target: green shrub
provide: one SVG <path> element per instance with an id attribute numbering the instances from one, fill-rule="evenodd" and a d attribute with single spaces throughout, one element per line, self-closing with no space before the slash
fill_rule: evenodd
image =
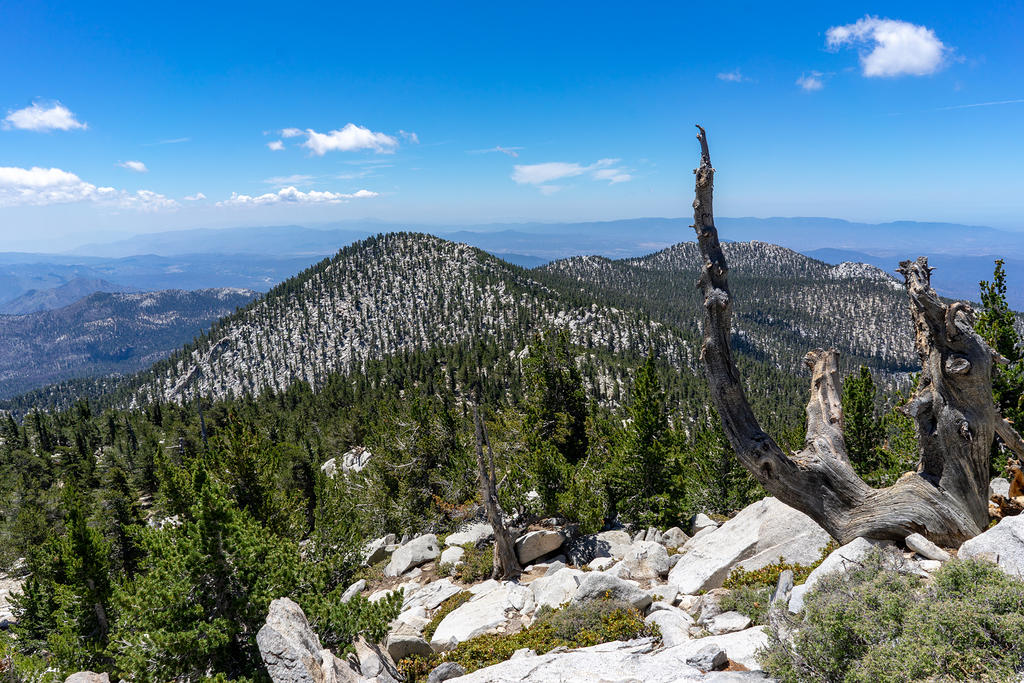
<path id="1" fill-rule="evenodd" d="M 493 544 L 477 549 L 471 542 L 461 546 L 465 551 L 460 564 L 456 566 L 452 566 L 447 575 L 452 576 L 464 583 L 474 583 L 491 578 L 494 566 L 493 561 L 494 548 Z"/>
<path id="2" fill-rule="evenodd" d="M 736 611 L 750 618 L 755 625 L 767 624 L 768 607 L 775 587 L 743 585 L 733 589 L 719 600 L 719 604 L 723 612 L 730 611 Z"/>
<path id="3" fill-rule="evenodd" d="M 575 648 L 592 646 L 600 643 L 644 637 L 660 637 L 657 627 L 645 624 L 642 615 L 628 603 L 608 600 L 602 600 L 581 604 L 572 604 L 557 610 L 542 610 L 532 626 L 512 635 L 485 634 L 458 644 L 453 650 L 428 657 L 415 657 L 403 660 L 398 666 L 410 683 L 425 680 L 431 670 L 444 661 L 455 661 L 468 672 L 505 661 L 517 650 L 527 647 L 541 655 L 557 647 Z M 431 636 L 437 627 L 432 621 Z"/>
<path id="4" fill-rule="evenodd" d="M 318 634 L 324 646 L 336 650 L 336 654 L 347 651 L 357 636 L 362 635 L 369 641 L 375 643 L 382 642 L 389 632 L 390 624 L 400 614 L 404 599 L 404 591 L 400 589 L 391 592 L 376 602 L 372 602 L 360 594 L 356 594 L 347 602 L 341 602 L 340 597 L 344 590 L 340 586 L 322 599 L 317 596 L 309 596 L 304 607 L 314 629 Z"/>
<path id="5" fill-rule="evenodd" d="M 791 644 L 773 633 L 768 649 L 762 655 L 762 663 L 771 676 L 782 681 L 842 681 L 847 682 L 936 680 L 941 681 L 1018 681 L 1016 672 L 1024 658 L 1024 582 L 1004 575 L 996 566 L 974 560 L 947 562 L 930 583 L 899 571 L 891 557 L 877 552 L 865 558 L 861 567 L 852 572 L 824 577 L 806 597 L 802 619 L 796 623 Z"/>
<path id="6" fill-rule="evenodd" d="M 463 604 L 467 602 L 473 597 L 472 593 L 467 591 L 463 591 L 450 597 L 443 602 L 429 623 L 424 627 L 423 634 L 425 640 L 430 641 L 437 627 L 446 616 Z"/>

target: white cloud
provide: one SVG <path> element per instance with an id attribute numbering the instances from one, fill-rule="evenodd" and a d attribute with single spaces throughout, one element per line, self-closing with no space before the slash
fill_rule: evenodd
<path id="1" fill-rule="evenodd" d="M 82 180 L 75 174 L 56 168 L 45 168 L 35 167 L 28 169 L 16 167 L 0 167 L 0 207 L 21 206 L 38 206 L 89 201 L 108 206 L 148 211 L 177 208 L 179 203 L 161 194 L 146 190 L 130 192 L 109 187 L 100 187 Z"/>
<path id="2" fill-rule="evenodd" d="M 628 181 L 633 178 L 626 170 L 614 167 L 620 160 L 616 159 L 601 159 L 591 164 L 585 166 L 578 163 L 555 162 L 527 165 L 514 165 L 512 179 L 519 184 L 528 184 L 538 186 L 544 194 L 549 194 L 561 188 L 547 184 L 553 181 L 590 174 L 593 179 L 607 181 L 611 184 Z"/>
<path id="3" fill-rule="evenodd" d="M 201 192 L 194 193 L 196 194 L 185 196 L 183 199 L 186 201 L 197 201 L 204 200 L 207 198 L 205 194 Z"/>
<path id="4" fill-rule="evenodd" d="M 284 144 L 282 140 L 274 140 L 266 144 L 268 148 L 273 151 L 281 151 L 285 149 Z"/>
<path id="5" fill-rule="evenodd" d="M 716 77 L 720 80 L 730 82 L 742 82 L 750 80 L 742 75 L 740 69 L 738 68 L 728 72 L 719 72 Z"/>
<path id="6" fill-rule="evenodd" d="M 419 144 L 419 140 L 418 135 L 414 132 L 399 130 L 399 135 L 405 140 L 411 144 Z"/>
<path id="7" fill-rule="evenodd" d="M 302 145 L 319 157 L 330 151 L 355 151 L 367 149 L 382 153 L 392 153 L 398 145 L 397 139 L 384 133 L 376 132 L 348 122 L 341 130 L 334 130 L 327 133 L 320 133 L 310 129 L 306 130 L 307 139 Z"/>
<path id="8" fill-rule="evenodd" d="M 607 168 L 594 171 L 593 176 L 595 180 L 608 180 L 610 184 L 614 184 L 631 180 L 633 176 L 624 172 L 620 169 L 612 168 Z"/>
<path id="9" fill-rule="evenodd" d="M 290 138 L 297 137 L 303 135 L 303 131 L 297 128 L 286 128 L 281 131 L 281 136 L 284 138 Z"/>
<path id="10" fill-rule="evenodd" d="M 829 28 L 826 34 L 826 46 L 833 51 L 845 46 L 859 46 L 862 74 L 867 77 L 890 77 L 904 75 L 927 75 L 935 72 L 942 67 L 949 49 L 937 37 L 932 29 L 903 21 L 867 16 L 855 23 Z"/>
<path id="11" fill-rule="evenodd" d="M 121 167 L 135 172 L 144 173 L 148 172 L 148 169 L 144 163 L 140 161 L 128 160 L 130 161 L 118 162 L 117 165 Z"/>
<path id="12" fill-rule="evenodd" d="M 83 129 L 88 128 L 86 124 L 78 121 L 70 110 L 57 101 L 48 107 L 35 103 L 28 107 L 14 111 L 10 111 L 4 120 L 4 127 L 41 132 L 56 130 L 64 130 Z"/>
<path id="13" fill-rule="evenodd" d="M 254 196 L 236 193 L 232 193 L 231 198 L 217 203 L 217 206 L 263 205 L 280 204 L 343 203 L 351 199 L 356 199 L 376 197 L 379 193 L 363 189 L 350 194 L 311 190 L 305 193 L 292 186 L 283 188 L 277 192 Z"/>
<path id="14" fill-rule="evenodd" d="M 804 74 L 796 80 L 796 84 L 804 90 L 807 91 L 816 91 L 821 90 L 824 86 L 823 78 L 824 74 L 818 71 L 812 71 L 807 74 Z"/>
<path id="15" fill-rule="evenodd" d="M 483 154 L 496 152 L 505 154 L 513 158 L 518 158 L 519 154 L 518 152 L 525 148 L 516 146 L 512 147 L 504 147 L 499 145 L 492 148 L 476 150 L 472 150 L 467 153 L 474 154 Z"/>

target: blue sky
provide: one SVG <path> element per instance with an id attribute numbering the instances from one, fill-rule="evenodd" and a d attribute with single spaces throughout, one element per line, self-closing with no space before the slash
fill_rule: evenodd
<path id="1" fill-rule="evenodd" d="M 53 251 L 113 234 L 193 227 L 325 222 L 369 218 L 450 225 L 515 220 L 571 220 L 688 215 L 697 153 L 693 123 L 707 127 L 717 174 L 717 213 L 732 216 L 827 216 L 867 221 L 942 220 L 1024 230 L 1024 7 L 1019 3 L 879 3 L 733 4 L 693 8 L 684 3 L 464 3 L 199 4 L 2 2 L 0 11 L 0 227 L 1 251 L 29 248 Z"/>

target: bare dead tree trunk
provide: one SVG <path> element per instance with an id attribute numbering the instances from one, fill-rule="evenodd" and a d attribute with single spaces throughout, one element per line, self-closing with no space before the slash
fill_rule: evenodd
<path id="1" fill-rule="evenodd" d="M 761 428 L 750 407 L 731 353 L 731 302 L 726 263 L 713 218 L 713 175 L 705 131 L 698 125 L 702 160 L 695 172 L 694 226 L 704 262 L 698 284 L 704 295 L 702 360 L 714 403 L 722 419 L 724 430 L 741 463 L 777 498 L 811 517 L 843 544 L 859 537 L 901 540 L 915 531 L 942 545 L 955 546 L 981 532 L 988 524 L 989 452 L 996 431 L 1009 446 L 1019 448 L 1022 440 L 996 410 L 991 391 L 992 366 L 1001 359 L 974 331 L 971 307 L 959 302 L 946 306 L 930 286 L 930 269 L 924 257 L 900 264 L 907 288 L 922 368 L 918 389 L 906 410 L 917 426 L 920 462 L 917 472 L 904 474 L 892 487 L 873 490 L 856 475 L 850 463 L 842 433 L 841 388 L 836 351 L 816 349 L 807 354 L 804 361 L 812 370 L 811 394 L 807 409 L 807 432 L 804 450 L 788 456 Z"/>
<path id="2" fill-rule="evenodd" d="M 518 561 L 512 536 L 505 525 L 498 503 L 493 451 L 477 406 L 474 411 L 477 462 L 481 497 L 486 510 L 488 521 L 492 527 L 495 540 L 492 579 L 508 580 L 522 575 L 522 569 Z M 484 450 L 485 442 L 487 447 L 488 461 L 485 461 Z"/>

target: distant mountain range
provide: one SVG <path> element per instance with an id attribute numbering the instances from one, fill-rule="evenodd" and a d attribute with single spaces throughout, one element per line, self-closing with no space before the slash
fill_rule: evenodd
<path id="1" fill-rule="evenodd" d="M 202 333 L 212 322 L 249 303 L 257 293 L 251 290 L 221 288 L 188 292 L 177 290 L 143 293 L 95 293 L 60 309 L 20 315 L 0 315 L 0 397 L 10 397 L 43 385 L 73 378 L 98 376 L 112 373 L 125 374 L 144 369 Z"/>
<path id="2" fill-rule="evenodd" d="M 317 227 L 283 226 L 185 230 L 141 235 L 114 242 L 82 246 L 70 254 L 0 253 L 0 310 L 23 311 L 66 304 L 71 291 L 85 295 L 87 288 L 73 287 L 56 292 L 73 281 L 105 280 L 95 291 L 117 287 L 127 290 L 146 291 L 176 288 L 243 287 L 265 292 L 294 273 L 336 253 L 342 247 L 370 235 L 405 230 L 428 233 L 481 248 L 513 264 L 533 268 L 553 260 L 586 254 L 623 259 L 642 256 L 692 238 L 689 218 L 642 218 L 601 222 L 488 224 L 455 228 L 363 221 Z M 1017 310 L 1024 309 L 1024 232 L 1001 231 L 985 227 L 940 223 L 898 222 L 882 224 L 866 224 L 826 218 L 725 218 L 716 219 L 725 241 L 755 240 L 777 244 L 833 264 L 848 260 L 873 264 L 891 273 L 900 260 L 926 254 L 938 269 L 937 290 L 948 297 L 978 299 L 978 281 L 991 278 L 995 258 L 1006 258 L 1010 284 L 1008 299 Z M 36 291 L 28 300 L 16 301 L 30 290 Z"/>
<path id="3" fill-rule="evenodd" d="M 98 278 L 76 277 L 62 285 L 48 289 L 38 290 L 32 289 L 5 303 L 0 304 L 0 314 L 24 314 L 61 308 L 90 295 L 97 292 L 117 293 L 137 291 L 133 288 L 109 282 Z"/>

